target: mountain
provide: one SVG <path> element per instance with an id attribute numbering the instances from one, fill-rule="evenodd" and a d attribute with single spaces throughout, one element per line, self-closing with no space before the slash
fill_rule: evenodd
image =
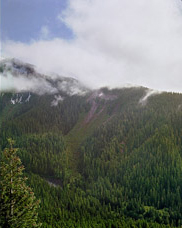
<path id="1" fill-rule="evenodd" d="M 44 227 L 180 227 L 182 223 L 182 123 L 182 94 L 176 93 L 156 93 L 146 88 L 139 87 L 115 89 L 101 88 L 97 90 L 88 89 L 75 79 L 56 76 L 50 76 L 39 73 L 34 66 L 13 59 L 0 62 L 0 72 L 5 81 L 10 75 L 14 82 L 14 87 L 8 90 L 1 90 L 0 99 L 0 133 L 1 151 L 7 146 L 7 138 L 11 137 L 16 141 L 16 145 L 19 149 L 19 155 L 26 169 L 30 184 L 34 190 L 37 197 L 41 199 L 41 206 L 38 214 Z M 26 80 L 30 86 L 20 87 L 15 83 Z"/>
<path id="2" fill-rule="evenodd" d="M 1 85 L 1 90 L 8 90 L 13 91 L 17 93 L 24 92 L 32 92 L 39 95 L 48 94 L 53 94 L 55 95 L 60 93 L 64 93 L 70 95 L 79 94 L 81 95 L 86 93 L 90 90 L 75 79 L 61 76 L 53 74 L 51 75 L 46 75 L 38 72 L 35 66 L 27 63 L 24 63 L 16 59 L 4 59 L 0 61 L 0 67 L 1 81 L 2 87 Z"/>

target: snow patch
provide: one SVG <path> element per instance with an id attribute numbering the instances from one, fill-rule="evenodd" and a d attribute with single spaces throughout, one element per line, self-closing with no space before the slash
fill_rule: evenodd
<path id="1" fill-rule="evenodd" d="M 11 104 L 13 104 L 13 105 L 17 103 L 21 103 L 20 104 L 22 103 L 22 99 L 23 95 L 16 94 L 15 98 L 14 96 L 12 97 L 11 98 Z"/>
<path id="2" fill-rule="evenodd" d="M 11 104 L 15 105 L 14 104 L 16 103 L 15 100 L 14 101 L 11 97 Z"/>
<path id="3" fill-rule="evenodd" d="M 31 95 L 30 92 L 26 100 L 25 101 L 25 102 L 29 102 L 29 101 L 31 97 Z"/>

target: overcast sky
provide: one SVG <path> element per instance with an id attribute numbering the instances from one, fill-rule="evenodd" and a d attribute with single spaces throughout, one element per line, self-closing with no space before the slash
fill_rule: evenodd
<path id="1" fill-rule="evenodd" d="M 1 0 L 1 27 L 2 57 L 14 57 L 33 64 L 47 72 L 54 72 L 66 76 L 76 77 L 86 84 L 93 87 L 106 86 L 118 87 L 127 84 L 140 85 L 159 90 L 176 91 L 182 92 L 182 1 L 180 0 L 90 0 Z"/>

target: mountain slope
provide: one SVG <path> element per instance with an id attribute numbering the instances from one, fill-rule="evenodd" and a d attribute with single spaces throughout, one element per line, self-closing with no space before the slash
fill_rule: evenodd
<path id="1" fill-rule="evenodd" d="M 69 86 L 73 87 L 78 91 L 74 86 L 83 87 L 78 83 L 68 84 L 66 91 L 57 86 L 59 80 L 73 82 L 75 79 L 50 79 L 51 87 L 57 89 L 55 93 L 39 93 L 27 90 L 3 92 L 0 97 L 0 133 L 1 149 L 5 148 L 7 137 L 13 137 L 19 150 L 19 154 L 30 177 L 30 184 L 35 190 L 37 196 L 41 198 L 42 203 L 39 214 L 44 227 L 170 227 L 179 227 L 182 223 L 182 142 L 181 138 L 182 132 L 182 94 L 170 93 L 153 94 L 146 99 L 146 94 L 152 93 L 144 87 L 116 89 L 111 90 L 104 88 L 93 91 L 85 88 L 83 93 L 78 92 L 74 94 L 69 93 Z M 27 77 L 24 70 L 18 69 L 23 77 Z M 38 77 L 42 77 L 40 73 L 33 73 Z M 54 103 L 55 95 L 58 100 Z M 27 100 L 30 94 L 31 98 Z"/>

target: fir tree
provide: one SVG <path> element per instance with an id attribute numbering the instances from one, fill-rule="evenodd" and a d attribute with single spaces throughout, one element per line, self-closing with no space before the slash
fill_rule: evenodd
<path id="1" fill-rule="evenodd" d="M 0 227 L 7 228 L 26 228 L 39 227 L 41 226 L 37 221 L 38 214 L 37 209 L 39 206 L 39 201 L 35 197 L 33 192 L 31 188 L 26 185 L 27 178 L 24 177 L 23 174 L 24 167 L 22 166 L 20 158 L 17 155 L 17 149 L 13 148 L 14 142 L 9 138 L 9 148 L 4 149 L 3 154 L 3 160 L 0 166 L 0 176 L 1 174 L 0 181 Z"/>

